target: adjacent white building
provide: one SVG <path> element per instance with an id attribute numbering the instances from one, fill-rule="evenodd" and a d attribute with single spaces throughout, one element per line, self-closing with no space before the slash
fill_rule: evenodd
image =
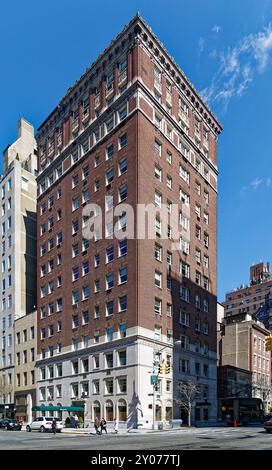
<path id="1" fill-rule="evenodd" d="M 0 342 L 1 346 L 0 363 L 0 415 L 14 416 L 14 369 L 23 359 L 15 357 L 14 350 L 15 350 L 14 325 L 15 320 L 32 312 L 36 305 L 36 183 L 37 169 L 36 146 L 33 126 L 24 119 L 20 119 L 18 127 L 18 139 L 6 148 L 3 155 L 3 174 L 0 180 L 0 195 L 1 199 L 0 218 L 1 243 L 0 256 L 1 267 L 0 272 Z"/>

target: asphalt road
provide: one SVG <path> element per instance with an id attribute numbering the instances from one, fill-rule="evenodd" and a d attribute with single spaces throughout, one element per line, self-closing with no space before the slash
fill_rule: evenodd
<path id="1" fill-rule="evenodd" d="M 38 432 L 27 433 L 26 431 L 10 431 L 0 430 L 0 450 L 10 450 L 14 449 L 23 450 L 53 450 L 57 449 L 66 450 L 128 450 L 184 450 L 188 449 L 209 450 L 272 450 L 272 434 L 267 434 L 262 427 L 240 427 L 238 428 L 197 428 L 176 430 L 142 434 L 138 433 L 120 434 L 116 435 L 112 434 L 97 436 L 93 434 L 89 435 L 71 435 L 59 433 L 54 436 L 50 433 L 42 434 Z"/>

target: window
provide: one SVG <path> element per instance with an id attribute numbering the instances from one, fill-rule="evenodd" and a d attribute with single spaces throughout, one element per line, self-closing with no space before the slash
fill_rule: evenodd
<path id="1" fill-rule="evenodd" d="M 204 266 L 207 268 L 209 268 L 209 257 L 206 255 L 205 254 L 203 258 Z"/>
<path id="2" fill-rule="evenodd" d="M 114 177 L 114 173 L 113 169 L 111 169 L 107 171 L 105 176 L 106 184 L 107 185 L 108 185 L 113 181 Z"/>
<path id="3" fill-rule="evenodd" d="M 119 187 L 119 202 L 120 202 L 124 201 L 127 197 L 127 186 L 124 185 L 124 186 Z"/>
<path id="4" fill-rule="evenodd" d="M 201 307 L 201 298 L 199 294 L 196 294 L 195 297 L 195 307 L 198 309 L 202 308 Z"/>
<path id="5" fill-rule="evenodd" d="M 162 117 L 156 113 L 155 114 L 154 120 L 156 127 L 158 127 L 160 130 L 162 127 Z"/>
<path id="6" fill-rule="evenodd" d="M 121 312 L 126 311 L 127 307 L 127 296 L 125 295 L 120 297 L 119 298 L 119 312 Z"/>
<path id="7" fill-rule="evenodd" d="M 197 250 L 196 248 L 195 255 L 195 259 L 198 265 L 199 264 L 201 263 L 201 254 L 200 250 Z"/>
<path id="8" fill-rule="evenodd" d="M 160 193 L 157 191 L 155 191 L 155 199 L 154 201 L 157 206 L 161 207 L 162 200 L 162 196 L 161 193 Z"/>
<path id="9" fill-rule="evenodd" d="M 82 314 L 82 324 L 84 325 L 89 324 L 89 311 L 83 311 Z"/>
<path id="10" fill-rule="evenodd" d="M 127 134 L 123 134 L 123 135 L 119 137 L 119 149 L 122 149 L 127 143 Z"/>
<path id="11" fill-rule="evenodd" d="M 85 286 L 83 286 L 82 289 L 82 300 L 86 300 L 89 299 L 90 295 L 90 293 L 89 286 L 87 285 Z"/>
<path id="12" fill-rule="evenodd" d="M 168 175 L 167 176 L 167 187 L 170 189 L 172 189 L 172 177 Z"/>
<path id="13" fill-rule="evenodd" d="M 72 315 L 72 328 L 78 328 L 79 324 L 79 316 L 77 315 Z"/>
<path id="14" fill-rule="evenodd" d="M 209 280 L 208 278 L 204 276 L 203 279 L 203 286 L 205 290 L 209 290 Z"/>
<path id="15" fill-rule="evenodd" d="M 127 327 L 126 323 L 121 323 L 119 326 L 119 330 L 120 338 L 124 338 L 126 337 L 126 333 Z"/>
<path id="16" fill-rule="evenodd" d="M 22 183 L 21 181 L 22 189 L 28 191 L 28 180 L 26 178 L 22 177 Z"/>
<path id="17" fill-rule="evenodd" d="M 172 155 L 170 151 L 168 149 L 166 155 L 166 160 L 168 164 L 172 164 Z"/>
<path id="18" fill-rule="evenodd" d="M 119 115 L 119 120 L 120 122 L 126 118 L 127 114 L 127 104 L 124 106 L 118 111 Z"/>
<path id="19" fill-rule="evenodd" d="M 96 180 L 95 178 L 94 185 L 94 191 L 97 192 L 100 188 L 100 181 L 98 177 Z"/>
<path id="20" fill-rule="evenodd" d="M 155 298 L 154 306 L 154 310 L 156 314 L 161 315 L 162 313 L 162 300 L 157 298 Z"/>
<path id="21" fill-rule="evenodd" d="M 114 250 L 113 246 L 109 246 L 111 247 L 106 248 L 106 263 L 109 263 L 113 261 L 114 259 Z"/>
<path id="22" fill-rule="evenodd" d="M 100 280 L 98 279 L 97 278 L 94 282 L 94 292 L 96 293 L 100 291 Z"/>
<path id="23" fill-rule="evenodd" d="M 195 208 L 195 212 L 198 218 L 200 218 L 201 214 L 201 209 L 200 205 L 196 204 Z"/>
<path id="24" fill-rule="evenodd" d="M 189 218 L 185 216 L 181 211 L 180 213 L 180 223 L 183 228 L 185 231 L 189 231 Z"/>
<path id="25" fill-rule="evenodd" d="M 209 246 L 209 235 L 206 233 L 204 233 L 204 244 L 207 249 Z"/>
<path id="26" fill-rule="evenodd" d="M 189 206 L 190 202 L 190 196 L 181 188 L 180 187 L 179 195 L 180 199 L 184 205 Z"/>
<path id="27" fill-rule="evenodd" d="M 126 351 L 119 351 L 118 354 L 119 365 L 121 366 L 125 366 L 127 363 L 127 356 Z"/>
<path id="28" fill-rule="evenodd" d="M 155 166 L 155 178 L 159 180 L 161 183 L 162 179 L 162 169 L 156 165 Z"/>
<path id="29" fill-rule="evenodd" d="M 162 153 L 162 146 L 156 139 L 155 142 L 155 154 L 160 157 L 161 157 Z"/>
<path id="30" fill-rule="evenodd" d="M 87 202 L 89 200 L 90 196 L 89 190 L 87 189 L 86 189 L 82 191 L 82 202 L 83 204 Z"/>
<path id="31" fill-rule="evenodd" d="M 189 183 L 189 172 L 181 165 L 180 164 L 179 171 L 180 176 L 188 185 Z"/>
<path id="32" fill-rule="evenodd" d="M 190 278 L 190 266 L 184 262 L 181 262 L 180 269 L 180 271 L 182 275 L 183 276 L 187 278 Z"/>
<path id="33" fill-rule="evenodd" d="M 166 315 L 169 317 L 173 316 L 172 315 L 172 304 L 168 303 L 166 305 Z"/>
<path id="34" fill-rule="evenodd" d="M 156 235 L 157 237 L 161 237 L 161 220 L 157 218 L 155 220 L 155 229 Z"/>
<path id="35" fill-rule="evenodd" d="M 180 298 L 184 301 L 188 303 L 189 303 L 190 299 L 189 290 L 187 287 L 181 286 L 180 289 Z"/>
<path id="36" fill-rule="evenodd" d="M 156 243 L 155 244 L 155 259 L 159 261 L 162 261 L 162 247 Z"/>
<path id="37" fill-rule="evenodd" d="M 107 275 L 106 274 L 105 280 L 106 278 L 106 290 L 109 290 L 113 288 L 114 286 L 114 275 L 115 274 L 111 273 Z"/>
<path id="38" fill-rule="evenodd" d="M 72 269 L 72 280 L 75 281 L 79 279 L 79 270 L 78 266 L 74 267 Z"/>
<path id="39" fill-rule="evenodd" d="M 122 160 L 119 163 L 119 176 L 123 174 L 127 171 L 127 160 L 126 158 Z"/>
<path id="40" fill-rule="evenodd" d="M 127 267 L 122 267 L 124 268 L 119 269 L 119 284 L 123 284 L 127 282 Z"/>
<path id="41" fill-rule="evenodd" d="M 124 240 L 119 241 L 119 256 L 123 256 L 127 254 L 127 241 L 126 239 Z"/>
<path id="42" fill-rule="evenodd" d="M 162 329 L 160 326 L 155 326 L 154 329 L 154 339 L 158 341 L 161 341 Z"/>
<path id="43" fill-rule="evenodd" d="M 160 288 L 162 288 L 162 273 L 158 271 L 155 271 L 155 285 Z"/>
<path id="44" fill-rule="evenodd" d="M 89 274 L 89 261 L 87 260 L 85 261 L 83 261 L 82 266 L 82 276 L 87 276 L 85 275 Z"/>
<path id="45" fill-rule="evenodd" d="M 58 312 L 62 311 L 63 301 L 62 303 L 62 298 L 58 298 L 57 301 L 57 312 Z"/>
<path id="46" fill-rule="evenodd" d="M 206 204 L 209 204 L 209 193 L 206 191 L 204 191 L 204 197 Z"/>
<path id="47" fill-rule="evenodd" d="M 127 381 L 126 377 L 121 377 L 123 378 L 118 378 L 118 385 L 119 393 L 126 393 L 127 391 Z"/>
<path id="48" fill-rule="evenodd" d="M 97 267 L 100 265 L 100 254 L 98 253 L 97 252 L 94 256 L 94 266 Z"/>
<path id="49" fill-rule="evenodd" d="M 209 217 L 208 213 L 204 212 L 203 218 L 204 222 L 204 223 L 208 225 L 209 223 Z"/>
<path id="50" fill-rule="evenodd" d="M 203 322 L 203 333 L 207 335 L 209 334 L 209 323 L 207 322 Z"/>
<path id="51" fill-rule="evenodd" d="M 113 334 L 114 330 L 113 327 L 109 327 L 107 328 L 106 329 L 106 340 L 108 341 L 112 341 L 113 339 Z"/>
<path id="52" fill-rule="evenodd" d="M 204 312 L 208 313 L 209 311 L 209 301 L 207 299 L 203 299 L 203 308 Z"/>
<path id="53" fill-rule="evenodd" d="M 181 348 L 187 350 L 185 349 L 189 349 L 189 338 L 185 335 L 180 335 L 180 346 Z"/>
<path id="54" fill-rule="evenodd" d="M 100 316 L 100 309 L 99 305 L 95 305 L 94 310 L 94 318 L 99 318 Z"/>
<path id="55" fill-rule="evenodd" d="M 72 256 L 73 258 L 77 256 L 79 253 L 79 247 L 78 243 L 76 243 L 72 245 Z"/>

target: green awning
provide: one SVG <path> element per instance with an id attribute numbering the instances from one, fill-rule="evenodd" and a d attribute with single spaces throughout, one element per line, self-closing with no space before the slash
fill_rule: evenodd
<path id="1" fill-rule="evenodd" d="M 32 411 L 66 411 L 70 412 L 75 411 L 84 412 L 84 407 L 82 406 L 72 406 L 68 407 L 62 406 L 34 406 L 33 408 L 32 406 Z"/>

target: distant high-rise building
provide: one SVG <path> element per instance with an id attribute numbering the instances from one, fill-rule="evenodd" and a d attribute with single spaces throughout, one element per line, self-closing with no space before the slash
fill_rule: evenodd
<path id="1" fill-rule="evenodd" d="M 269 263 L 262 262 L 250 267 L 250 281 L 249 285 L 241 285 L 236 289 L 227 293 L 226 292 L 225 300 L 222 304 L 225 310 L 225 316 L 239 316 L 242 318 L 248 314 L 262 322 L 268 329 L 272 330 L 272 278 Z"/>
<path id="2" fill-rule="evenodd" d="M 14 357 L 14 323 L 16 319 L 25 316 L 33 311 L 36 307 L 36 202 L 37 198 L 36 189 L 37 164 L 36 149 L 36 143 L 33 126 L 21 118 L 18 128 L 18 139 L 5 150 L 3 158 L 3 174 L 0 181 L 1 207 L 0 221 L 1 237 L 1 249 L 0 332 L 1 349 L 0 362 L 0 414 L 11 417 L 14 413 L 14 371 L 17 364 L 24 360 L 20 355 Z"/>
<path id="3" fill-rule="evenodd" d="M 193 420 L 205 422 L 216 421 L 217 228 L 217 140 L 222 128 L 216 118 L 176 63 L 143 19 L 138 14 L 111 43 L 91 66 L 68 91 L 38 130 L 38 310 L 37 408 L 41 412 L 51 405 L 58 406 L 58 416 L 64 417 L 62 407 L 77 406 L 86 424 L 103 415 L 109 423 L 115 417 L 126 426 L 152 426 L 153 410 L 157 421 L 169 422 L 173 417 L 186 419 L 176 400 L 179 382 L 195 381 L 199 386 Z M 155 206 L 151 221 L 156 231 L 153 239 L 128 235 L 128 221 L 132 211 L 137 226 L 139 204 Z M 90 214 L 88 206 L 91 202 L 96 204 L 95 212 L 98 217 L 101 208 L 106 220 L 102 238 L 97 230 L 93 239 L 89 240 L 86 231 Z M 170 223 L 163 237 L 163 221 L 157 213 L 163 204 L 168 218 L 177 206 L 177 224 L 182 234 L 177 241 Z M 154 398 L 152 382 L 154 358 L 161 364 L 171 365 L 169 373 L 159 375 Z M 115 236 L 111 219 L 111 209 L 121 209 L 115 217 Z"/>

